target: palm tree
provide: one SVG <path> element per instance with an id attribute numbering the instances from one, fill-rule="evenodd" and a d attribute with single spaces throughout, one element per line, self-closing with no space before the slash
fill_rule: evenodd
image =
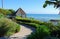
<path id="1" fill-rule="evenodd" d="M 43 6 L 44 8 L 48 5 L 54 5 L 54 8 L 59 8 L 59 9 L 60 10 L 60 4 L 60 0 L 46 0 Z M 59 14 L 60 12 L 60 11 L 59 11 Z"/>
<path id="2" fill-rule="evenodd" d="M 3 0 L 1 0 L 2 4 L 2 9 L 3 7 Z"/>

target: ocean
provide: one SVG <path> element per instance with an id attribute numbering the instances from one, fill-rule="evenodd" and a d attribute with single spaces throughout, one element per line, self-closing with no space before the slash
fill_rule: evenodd
<path id="1" fill-rule="evenodd" d="M 28 19 L 29 17 L 32 18 L 36 19 L 37 20 L 44 21 L 48 21 L 52 19 L 60 20 L 60 15 L 58 14 L 27 14 Z"/>

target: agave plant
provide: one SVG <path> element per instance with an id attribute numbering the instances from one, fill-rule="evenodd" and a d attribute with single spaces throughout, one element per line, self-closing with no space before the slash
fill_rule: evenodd
<path id="1" fill-rule="evenodd" d="M 54 8 L 59 8 L 60 11 L 60 0 L 46 0 L 43 6 L 44 8 L 48 5 L 54 5 Z M 59 11 L 59 13 L 60 13 L 60 12 Z"/>

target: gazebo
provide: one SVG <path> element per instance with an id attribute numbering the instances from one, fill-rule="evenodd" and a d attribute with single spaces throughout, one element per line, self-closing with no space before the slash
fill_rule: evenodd
<path id="1" fill-rule="evenodd" d="M 15 13 L 16 16 L 21 16 L 23 18 L 27 17 L 26 16 L 26 14 L 20 7 Z"/>

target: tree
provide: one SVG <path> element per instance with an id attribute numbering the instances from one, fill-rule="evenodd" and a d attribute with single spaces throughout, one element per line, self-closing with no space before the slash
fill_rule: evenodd
<path id="1" fill-rule="evenodd" d="M 54 8 L 59 8 L 60 11 L 60 0 L 46 0 L 43 6 L 44 8 L 48 5 L 54 5 Z M 60 12 L 59 11 L 59 13 L 60 13 Z"/>
<path id="2" fill-rule="evenodd" d="M 15 13 L 15 10 L 11 9 L 8 9 L 12 14 Z"/>
<path id="3" fill-rule="evenodd" d="M 1 0 L 2 6 L 3 9 L 3 0 Z"/>

